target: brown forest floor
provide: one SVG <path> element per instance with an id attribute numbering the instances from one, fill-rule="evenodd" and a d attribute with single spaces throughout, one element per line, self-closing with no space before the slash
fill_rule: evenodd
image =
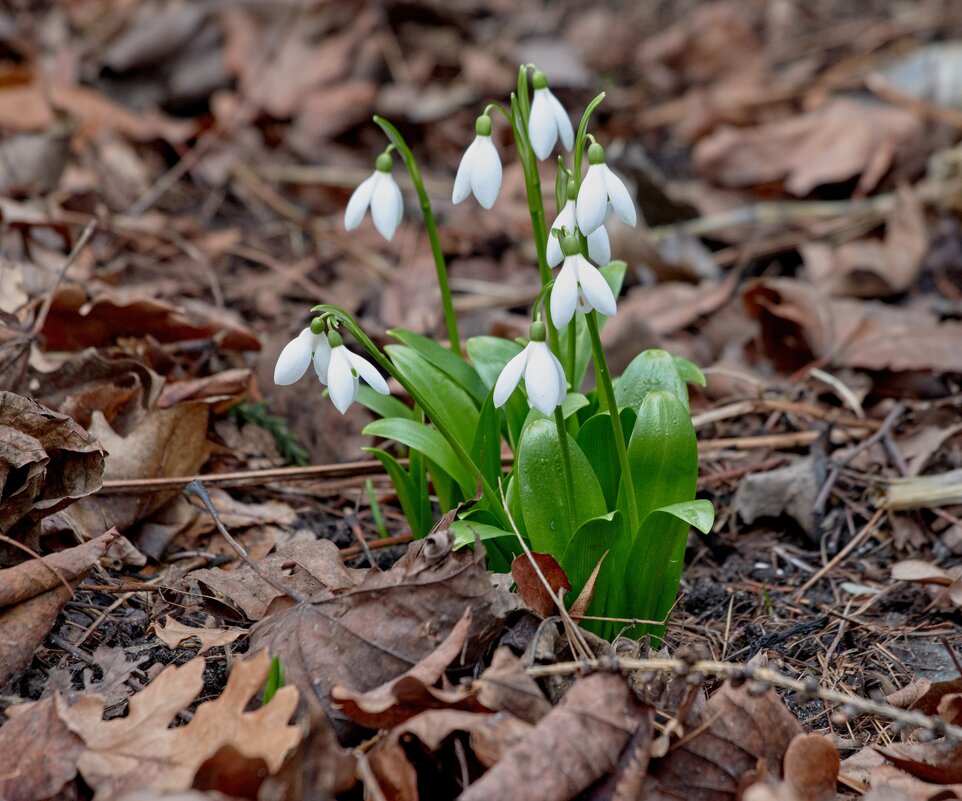
<path id="1" fill-rule="evenodd" d="M 89 0 L 56 4 L 20 0 L 0 9 L 0 562 L 0 749 L 0 799 L 311 798 L 664 798 L 805 801 L 862 795 L 878 800 L 962 798 L 962 580 L 962 247 L 962 12 L 951 2 L 558 2 L 554 1 L 196 3 Z M 319 302 L 344 306 L 380 344 L 393 326 L 440 337 L 443 326 L 431 252 L 402 171 L 407 216 L 389 244 L 369 224 L 344 232 L 343 205 L 385 144 L 370 115 L 391 117 L 416 151 L 437 213 L 465 334 L 522 335 L 539 283 L 521 174 L 502 126 L 495 125 L 506 174 L 493 211 L 449 204 L 452 179 L 482 104 L 507 97 L 523 62 L 536 62 L 573 115 L 602 88 L 608 95 L 592 122 L 613 166 L 629 180 L 646 224 L 612 231 L 612 252 L 630 264 L 625 290 L 604 336 L 616 373 L 642 348 L 663 347 L 704 367 L 709 385 L 691 398 L 701 458 L 699 493 L 717 505 L 715 531 L 691 537 L 681 593 L 662 652 L 587 639 L 602 664 L 578 664 L 580 641 L 556 617 L 544 622 L 468 557 L 451 555 L 443 537 L 408 551 L 410 535 L 386 477 L 364 461 L 363 408 L 341 417 L 315 389 L 273 387 L 273 361 Z M 238 556 L 182 478 L 200 474 L 221 519 L 263 574 L 279 577 L 303 596 L 327 591 L 323 615 L 290 603 Z M 240 655 L 287 643 L 288 688 L 258 708 L 269 662 Z M 390 536 L 380 538 L 365 486 L 370 480 Z M 344 617 L 358 636 L 346 639 L 322 621 Z M 333 693 L 340 706 L 331 726 L 319 711 Z M 299 442 L 310 468 L 284 468 Z M 110 453 L 103 487 L 94 491 L 102 448 Z M 364 604 L 351 591 L 360 582 L 376 590 Z M 421 617 L 398 617 L 409 595 Z"/>

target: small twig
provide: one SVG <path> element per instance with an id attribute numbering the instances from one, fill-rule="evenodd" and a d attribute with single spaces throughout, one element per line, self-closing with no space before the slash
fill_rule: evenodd
<path id="1" fill-rule="evenodd" d="M 11 546 L 24 551 L 48 570 L 57 578 L 68 591 L 68 595 L 73 596 L 74 589 L 62 574 L 45 560 L 42 556 L 27 546 L 11 539 L 4 535 L 0 534 L 0 541 L 4 542 Z"/>
<path id="2" fill-rule="evenodd" d="M 185 494 L 198 498 L 210 514 L 219 532 L 238 555 L 253 571 L 261 579 L 292 599 L 299 604 L 305 603 L 306 598 L 299 593 L 265 572 L 251 559 L 246 550 L 230 533 L 224 525 L 203 483 L 198 480 L 190 482 L 184 489 Z"/>
<path id="3" fill-rule="evenodd" d="M 367 547 L 369 551 L 408 543 L 413 540 L 413 535 L 410 531 L 401 534 L 367 543 Z M 354 545 L 340 550 L 340 555 L 342 559 L 349 559 L 358 556 L 363 552 L 360 545 Z"/>
<path id="4" fill-rule="evenodd" d="M 775 685 L 798 693 L 806 697 L 814 697 L 848 708 L 931 730 L 935 733 L 962 741 L 962 726 L 947 723 L 942 719 L 911 710 L 905 710 L 882 702 L 847 694 L 820 686 L 813 676 L 803 680 L 793 679 L 769 668 L 710 660 L 687 661 L 682 659 L 641 659 L 607 656 L 601 658 L 572 662 L 533 666 L 525 669 L 532 678 L 574 674 L 588 670 L 652 671 L 680 675 L 709 675 L 742 681 L 749 680 Z"/>
<path id="5" fill-rule="evenodd" d="M 61 268 L 56 281 L 46 295 L 36 317 L 32 331 L 32 338 L 38 337 L 43 328 L 53 302 L 54 297 L 68 270 L 76 260 L 96 230 L 98 223 L 96 219 L 90 219 Z"/>
<path id="6" fill-rule="evenodd" d="M 884 513 L 885 509 L 878 509 L 860 532 L 853 537 L 850 542 L 804 584 L 795 593 L 796 599 L 800 599 L 809 588 L 840 563 L 860 544 L 872 533 Z"/>

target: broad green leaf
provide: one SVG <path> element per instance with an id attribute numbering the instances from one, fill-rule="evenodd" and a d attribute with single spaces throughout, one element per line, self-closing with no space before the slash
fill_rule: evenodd
<path id="1" fill-rule="evenodd" d="M 483 403 L 480 414 L 478 426 L 471 446 L 470 455 L 475 464 L 479 466 L 483 474 L 492 487 L 496 488 L 503 474 L 501 466 L 501 437 L 500 416 L 493 404 L 493 393 L 489 393 Z M 500 502 L 499 498 L 488 499 L 500 507 Z"/>
<path id="2" fill-rule="evenodd" d="M 454 520 L 450 526 L 450 530 L 454 536 L 453 548 L 457 550 L 466 546 L 474 545 L 476 537 L 482 541 L 505 537 L 515 537 L 514 533 L 502 529 L 496 526 L 467 519 L 465 520 Z"/>
<path id="3" fill-rule="evenodd" d="M 692 362 L 680 356 L 673 356 L 679 374 L 684 381 L 692 383 L 705 388 L 707 382 L 704 374 L 699 367 Z"/>
<path id="4" fill-rule="evenodd" d="M 391 329 L 387 333 L 412 349 L 455 381 L 460 387 L 468 392 L 479 405 L 483 403 L 488 391 L 474 367 L 459 355 L 424 336 L 402 329 Z"/>
<path id="5" fill-rule="evenodd" d="M 591 345 L 586 323 L 582 314 L 576 312 L 571 325 L 576 325 L 577 339 L 575 369 L 568 377 L 573 390 L 580 390 L 584 382 L 587 371 L 591 362 Z M 615 260 L 599 268 L 606 281 L 617 298 L 621 290 L 627 268 L 625 261 Z M 567 356 L 567 326 L 559 332 L 559 341 L 564 344 L 564 355 L 561 359 L 567 373 L 571 370 Z M 599 316 L 599 329 L 603 330 L 606 320 L 605 316 Z"/>
<path id="6" fill-rule="evenodd" d="M 360 404 L 382 418 L 395 418 L 416 419 L 417 413 L 410 407 L 399 399 L 393 396 L 380 394 L 365 384 L 361 384 L 358 389 L 357 400 Z"/>
<path id="7" fill-rule="evenodd" d="M 607 508 L 612 509 L 616 505 L 621 477 L 621 470 L 609 412 L 597 413 L 585 421 L 577 435 L 577 441 L 591 466 L 602 490 Z M 626 440 L 635 420 L 634 412 L 625 408 L 621 413 L 621 421 Z"/>
<path id="8" fill-rule="evenodd" d="M 449 432 L 466 451 L 470 448 L 478 422 L 479 411 L 471 396 L 446 374 L 408 346 L 389 345 L 385 348 L 399 372 L 425 399 L 430 399 L 432 411 L 438 419 L 432 419 L 433 423 Z"/>
<path id="9" fill-rule="evenodd" d="M 479 336 L 468 339 L 466 345 L 467 353 L 479 376 L 489 391 L 493 389 L 502 370 L 509 360 L 521 352 L 522 346 L 516 342 L 502 338 L 490 336 Z"/>
<path id="10" fill-rule="evenodd" d="M 522 502 L 520 490 L 520 483 L 517 477 L 517 465 L 508 477 L 504 492 L 506 503 L 511 515 L 511 518 L 523 537 L 530 543 L 528 536 L 522 508 Z"/>
<path id="11" fill-rule="evenodd" d="M 474 496 L 477 479 L 457 457 L 452 447 L 437 430 L 417 421 L 393 418 L 373 421 L 364 428 L 362 433 L 367 436 L 375 436 L 394 440 L 421 453 L 456 481 L 465 496 L 469 498 Z"/>
<path id="12" fill-rule="evenodd" d="M 521 505 L 527 534 L 533 550 L 549 553 L 558 558 L 563 552 L 577 528 L 588 519 L 607 513 L 602 491 L 588 461 L 575 441 L 567 433 L 571 462 L 575 509 L 567 509 L 562 451 L 557 429 L 554 423 L 547 420 L 536 420 L 529 425 L 522 438 L 517 461 L 517 470 Z"/>
<path id="13" fill-rule="evenodd" d="M 656 349 L 648 349 L 635 357 L 615 384 L 615 398 L 620 408 L 639 408 L 647 395 L 654 391 L 667 391 L 676 396 L 688 408 L 688 396 L 686 383 L 680 374 L 674 358 L 664 350 Z"/>
<path id="14" fill-rule="evenodd" d="M 623 536 L 623 519 L 620 512 L 615 511 L 588 520 L 579 527 L 564 550 L 560 563 L 573 587 L 568 598 L 575 599 L 581 591 L 601 558 L 610 548 L 612 543 Z M 599 575 L 595 588 L 595 600 L 603 599 L 606 594 L 606 584 L 614 570 L 617 576 L 621 576 L 620 566 L 606 564 Z M 592 601 L 593 614 L 598 614 L 599 605 Z"/>
<path id="15" fill-rule="evenodd" d="M 400 503 L 415 538 L 422 538 L 430 532 L 432 525 L 430 502 L 426 492 L 419 492 L 418 483 L 393 455 L 381 449 L 368 447 L 363 450 L 374 455 L 380 462 L 391 480 Z"/>
<path id="16" fill-rule="evenodd" d="M 470 493 L 458 484 L 449 474 L 430 459 L 426 459 L 427 472 L 430 477 L 432 487 L 442 511 L 445 512 L 456 507 L 461 502 L 474 494 L 473 489 Z"/>
<path id="17" fill-rule="evenodd" d="M 650 620 L 662 620 L 666 619 L 676 599 L 682 571 L 689 528 L 694 527 L 706 534 L 710 532 L 714 521 L 714 510 L 710 501 L 698 499 L 669 505 L 652 511 L 645 519 L 628 555 L 623 579 L 624 585 L 623 598 L 628 599 L 629 607 L 608 610 L 611 616 L 633 617 Z M 629 632 L 630 636 L 640 639 L 646 632 L 660 638 L 666 628 L 662 625 L 647 625 Z"/>
<path id="18" fill-rule="evenodd" d="M 566 421 L 573 416 L 581 409 L 588 405 L 588 401 L 586 397 L 579 393 L 569 392 L 566 397 L 562 405 L 562 411 L 563 417 Z M 521 436 L 523 437 L 524 432 L 530 424 L 536 420 L 550 420 L 554 425 L 554 416 L 546 416 L 538 410 L 532 407 L 528 411 L 521 432 Z"/>

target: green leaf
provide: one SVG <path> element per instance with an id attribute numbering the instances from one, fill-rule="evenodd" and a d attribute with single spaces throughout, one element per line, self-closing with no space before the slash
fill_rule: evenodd
<path id="1" fill-rule="evenodd" d="M 391 329 L 387 333 L 409 347 L 452 379 L 463 389 L 467 391 L 479 405 L 483 403 L 488 392 L 476 369 L 459 355 L 424 336 L 402 329 Z"/>
<path id="2" fill-rule="evenodd" d="M 584 315 L 576 313 L 570 325 L 575 325 L 577 334 L 575 368 L 573 375 L 569 376 L 572 389 L 579 390 L 583 384 L 589 366 L 591 362 L 591 344 Z M 620 293 L 628 265 L 624 261 L 614 260 L 599 269 L 617 299 Z M 559 341 L 567 343 L 567 327 L 559 331 Z M 607 320 L 604 316 L 599 314 L 599 330 L 603 330 Z M 567 356 L 562 360 L 566 370 L 568 369 Z"/>
<path id="3" fill-rule="evenodd" d="M 684 558 L 689 528 L 694 527 L 706 534 L 711 531 L 714 519 L 714 510 L 709 500 L 691 500 L 655 509 L 646 517 L 627 559 L 623 582 L 623 597 L 630 600 L 631 608 L 624 608 L 619 611 L 609 610 L 610 616 L 629 617 L 651 620 L 662 620 L 666 619 L 676 599 L 684 562 Z M 647 633 L 659 638 L 664 635 L 665 625 L 645 625 L 629 631 L 631 637 L 639 638 Z"/>
<path id="4" fill-rule="evenodd" d="M 589 405 L 588 399 L 583 395 L 579 393 L 569 392 L 566 397 L 562 405 L 562 413 L 565 420 L 567 420 L 577 413 L 581 409 Z M 537 420 L 550 420 L 554 425 L 554 416 L 546 416 L 538 410 L 533 407 L 528 409 L 521 431 L 522 439 L 524 432 L 531 423 Z"/>
<path id="5" fill-rule="evenodd" d="M 649 393 L 655 391 L 666 391 L 676 396 L 687 408 L 688 396 L 686 383 L 680 374 L 674 358 L 664 350 L 656 349 L 648 349 L 635 357 L 615 384 L 615 398 L 620 408 L 639 408 Z"/>
<path id="6" fill-rule="evenodd" d="M 560 214 L 567 202 L 567 197 L 568 175 L 564 165 L 563 159 L 559 158 L 557 168 L 555 187 L 556 213 Z M 549 239 L 552 235 L 550 229 L 547 232 Z"/>
<path id="7" fill-rule="evenodd" d="M 435 425 L 449 432 L 466 451 L 470 448 L 479 419 L 478 409 L 470 395 L 448 376 L 422 356 L 407 346 L 390 345 L 385 348 L 401 375 L 423 396 L 431 399 L 431 404 L 437 418 L 432 420 Z"/>
<path id="8" fill-rule="evenodd" d="M 272 659 L 263 692 L 262 705 L 266 706 L 271 701 L 278 691 L 285 685 L 284 672 L 282 663 L 280 657 L 275 655 Z"/>
<path id="9" fill-rule="evenodd" d="M 454 535 L 453 549 L 457 550 L 464 547 L 473 545 L 477 538 L 483 541 L 504 537 L 515 537 L 514 533 L 506 531 L 496 526 L 475 521 L 469 520 L 454 520 L 449 529 Z"/>
<path id="10" fill-rule="evenodd" d="M 465 496 L 469 498 L 474 496 L 477 479 L 458 459 L 452 447 L 437 430 L 417 421 L 394 418 L 372 421 L 363 430 L 361 434 L 391 439 L 420 452 L 457 482 Z"/>
<path id="11" fill-rule="evenodd" d="M 707 382 L 704 374 L 699 367 L 692 362 L 680 356 L 673 356 L 679 374 L 684 381 L 692 383 L 702 387 L 706 386 Z"/>
<path id="12" fill-rule="evenodd" d="M 483 474 L 492 487 L 496 488 L 503 474 L 501 466 L 501 437 L 500 416 L 493 404 L 493 393 L 489 393 L 482 406 L 477 429 L 469 452 L 472 459 L 480 468 Z M 495 506 L 500 508 L 500 498 L 486 499 Z"/>
<path id="13" fill-rule="evenodd" d="M 585 521 L 576 531 L 564 551 L 560 563 L 572 586 L 570 598 L 577 598 L 604 553 L 610 549 L 612 543 L 624 536 L 622 514 L 617 510 Z M 595 599 L 603 598 L 606 594 L 604 584 L 612 573 L 611 567 L 603 567 L 595 586 Z M 620 579 L 621 573 L 616 571 Z M 592 607 L 596 606 L 593 600 Z"/>
<path id="14" fill-rule="evenodd" d="M 607 411 L 593 415 L 583 424 L 577 436 L 577 441 L 591 466 L 602 490 L 607 508 L 615 508 L 621 477 L 621 472 L 610 415 Z M 635 420 L 633 410 L 625 409 L 621 413 L 623 432 L 630 432 Z"/>
<path id="15" fill-rule="evenodd" d="M 357 400 L 360 404 L 382 418 L 395 418 L 416 419 L 416 412 L 410 407 L 399 399 L 393 396 L 380 394 L 365 384 L 360 384 L 358 389 Z"/>
<path id="16" fill-rule="evenodd" d="M 602 491 L 588 461 L 575 441 L 567 433 L 575 496 L 575 510 L 566 510 L 562 451 L 555 424 L 546 420 L 536 420 L 529 425 L 522 438 L 517 461 L 517 469 L 521 506 L 528 537 L 534 551 L 550 553 L 557 558 L 563 553 L 576 529 L 588 519 L 607 513 Z"/>
<path id="17" fill-rule="evenodd" d="M 393 455 L 378 448 L 369 447 L 362 450 L 374 455 L 380 462 L 391 480 L 400 503 L 415 538 L 422 538 L 430 532 L 432 525 L 430 502 L 426 492 L 419 491 L 418 483 Z"/>
<path id="18" fill-rule="evenodd" d="M 522 350 L 522 346 L 516 342 L 502 338 L 490 336 L 477 336 L 469 339 L 466 344 L 467 353 L 482 381 L 489 391 L 493 389 L 501 372 L 506 364 Z"/>

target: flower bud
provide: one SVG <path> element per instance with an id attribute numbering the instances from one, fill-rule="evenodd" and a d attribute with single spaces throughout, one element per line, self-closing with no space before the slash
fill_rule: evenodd
<path id="1" fill-rule="evenodd" d="M 310 326 L 311 333 L 315 335 L 320 335 L 324 333 L 325 327 L 325 322 L 323 317 L 316 317 L 311 321 Z"/>

